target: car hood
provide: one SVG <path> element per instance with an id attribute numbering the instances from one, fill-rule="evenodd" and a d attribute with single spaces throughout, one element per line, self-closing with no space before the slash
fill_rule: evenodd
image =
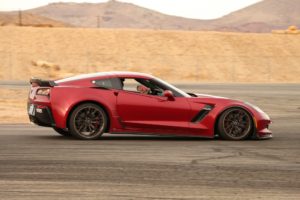
<path id="1" fill-rule="evenodd" d="M 210 98 L 225 99 L 229 99 L 225 97 L 211 95 L 205 94 L 195 94 L 197 97 L 202 98 Z"/>
<path id="2" fill-rule="evenodd" d="M 241 104 L 242 102 L 238 100 L 228 98 L 224 97 L 211 95 L 205 94 L 193 94 L 194 97 L 189 98 L 190 103 L 191 102 L 200 103 L 214 104 L 218 104 L 220 103 L 224 105 L 229 104 Z"/>

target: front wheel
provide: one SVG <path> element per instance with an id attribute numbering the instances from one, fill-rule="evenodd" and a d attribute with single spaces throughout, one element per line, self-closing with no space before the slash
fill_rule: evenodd
<path id="1" fill-rule="evenodd" d="M 97 139 L 98 138 L 103 134 L 107 127 L 108 122 L 108 118 L 104 110 L 99 106 L 95 104 L 91 103 L 86 103 L 77 107 L 72 113 L 70 117 L 69 124 L 70 130 L 72 135 L 80 139 L 89 140 Z"/>
<path id="2" fill-rule="evenodd" d="M 242 140 L 248 138 L 248 137 L 253 129 L 253 125 L 252 118 L 249 113 L 245 110 L 241 108 L 231 108 L 227 110 L 221 115 L 221 116 L 218 122 L 218 130 L 220 135 L 223 139 L 230 140 Z"/>

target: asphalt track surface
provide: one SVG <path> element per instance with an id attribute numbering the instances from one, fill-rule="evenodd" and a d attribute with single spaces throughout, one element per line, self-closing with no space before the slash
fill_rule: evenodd
<path id="1" fill-rule="evenodd" d="M 193 138 L 173 138 L 152 136 L 110 135 L 106 134 L 102 139 L 94 141 L 82 141 L 60 136 L 50 129 L 24 124 L 0 125 L 0 200 L 13 199 L 31 200 L 50 199 L 140 199 L 263 199 L 300 199 L 300 85 L 228 85 L 208 84 L 210 85 L 180 86 L 186 90 L 219 95 L 246 100 L 259 106 L 269 114 L 273 121 L 271 128 L 274 133 L 274 138 L 270 140 L 250 140 L 234 142 L 229 141 Z"/>

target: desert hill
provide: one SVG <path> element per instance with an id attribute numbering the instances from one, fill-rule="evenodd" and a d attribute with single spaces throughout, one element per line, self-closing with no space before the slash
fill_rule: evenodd
<path id="1" fill-rule="evenodd" d="M 57 78 L 82 73 L 88 73 L 101 71 L 122 70 L 136 71 L 150 73 L 170 81 L 202 82 L 300 82 L 300 39 L 299 35 L 277 34 L 232 33 L 214 32 L 172 31 L 135 30 L 129 29 L 115 29 L 57 28 L 11 27 L 0 27 L 0 80 L 27 80 L 32 76 L 38 76 L 44 78 Z"/>
<path id="2" fill-rule="evenodd" d="M 93 28 L 97 27 L 108 28 L 125 28 L 148 29 L 202 29 L 206 23 L 202 21 L 177 17 L 167 15 L 148 9 L 129 3 L 120 2 L 113 0 L 111 0 L 105 3 L 52 3 L 48 5 L 27 11 L 32 13 L 68 23 L 78 27 L 86 27 Z"/>
<path id="3" fill-rule="evenodd" d="M 60 22 L 56 20 L 50 19 L 46 17 L 41 16 L 26 12 L 22 12 L 22 16 L 21 19 L 22 26 L 28 26 L 47 27 L 67 27 L 71 26 L 66 24 L 67 23 Z M 20 25 L 19 17 L 19 13 L 17 12 L 0 12 L 0 26 L 15 26 Z"/>
<path id="4" fill-rule="evenodd" d="M 217 30 L 235 31 L 246 32 L 269 32 L 276 29 L 285 29 L 291 25 L 296 25 L 300 27 L 300 0 L 263 0 L 263 1 L 238 11 L 232 13 L 228 15 L 216 20 L 211 23 L 215 25 Z"/>
<path id="5" fill-rule="evenodd" d="M 64 22 L 79 27 L 87 27 L 92 28 L 96 27 L 109 28 L 134 28 L 138 29 L 189 30 L 210 30 L 225 31 L 248 32 L 270 32 L 275 29 L 285 29 L 291 25 L 300 26 L 300 0 L 264 0 L 253 5 L 232 13 L 219 19 L 211 20 L 200 20 L 178 17 L 167 15 L 129 3 L 119 2 L 115 0 L 111 0 L 105 3 L 54 3 L 34 9 L 28 10 L 28 12 Z"/>

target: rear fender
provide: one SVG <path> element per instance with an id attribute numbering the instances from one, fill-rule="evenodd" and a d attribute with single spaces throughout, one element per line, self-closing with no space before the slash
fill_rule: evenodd
<path id="1" fill-rule="evenodd" d="M 101 106 L 107 111 L 108 117 L 112 120 L 116 114 L 116 110 L 115 105 L 116 101 L 116 97 L 111 90 L 102 90 L 90 88 L 62 87 L 56 87 L 52 90 L 51 97 L 51 101 L 53 116 L 55 121 L 58 128 L 67 128 L 68 118 L 74 108 L 80 104 L 87 102 L 92 102 L 96 103 Z"/>

